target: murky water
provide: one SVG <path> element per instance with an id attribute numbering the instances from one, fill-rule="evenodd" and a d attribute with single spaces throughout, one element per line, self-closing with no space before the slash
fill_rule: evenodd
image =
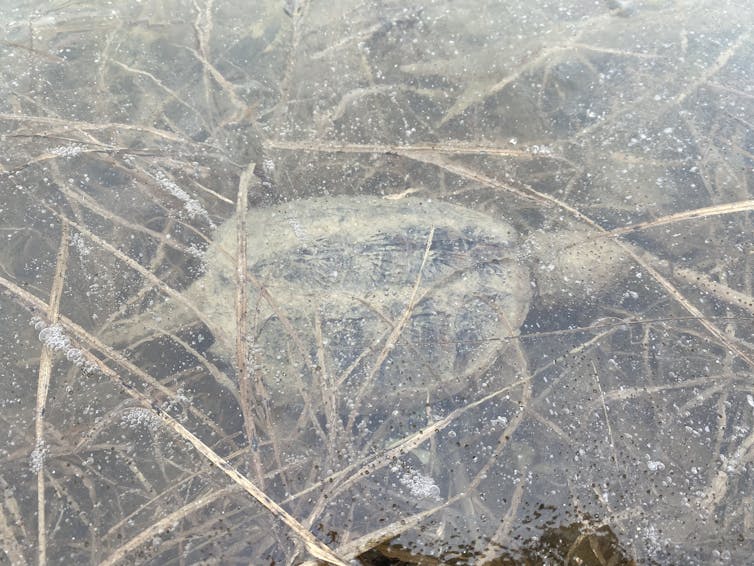
<path id="1" fill-rule="evenodd" d="M 746 2 L 444 2 L 206 2 L 0 3 L 0 289 L 0 418 L 6 431 L 0 444 L 0 561 L 11 563 L 301 563 L 313 557 L 333 563 L 692 563 L 743 563 L 754 550 L 752 471 L 754 405 L 752 131 L 753 11 Z"/>

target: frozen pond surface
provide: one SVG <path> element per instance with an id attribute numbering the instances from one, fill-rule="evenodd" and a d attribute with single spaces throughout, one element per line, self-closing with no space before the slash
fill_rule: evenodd
<path id="1" fill-rule="evenodd" d="M 741 564 L 754 553 L 754 174 L 754 11 L 746 1 L 500 2 L 496 1 L 234 1 L 21 2 L 0 0 L 0 487 L 0 564 L 65 563 L 361 563 Z"/>

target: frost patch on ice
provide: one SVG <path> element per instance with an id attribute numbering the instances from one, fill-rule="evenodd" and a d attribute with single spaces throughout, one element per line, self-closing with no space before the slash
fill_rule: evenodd
<path id="1" fill-rule="evenodd" d="M 399 480 L 402 485 L 408 489 L 412 496 L 423 499 L 441 500 L 440 495 L 440 490 L 432 478 L 416 471 L 410 471 L 400 475 Z"/>
<path id="2" fill-rule="evenodd" d="M 96 366 L 86 360 L 84 352 L 78 348 L 74 348 L 71 343 L 61 324 L 48 325 L 45 321 L 38 317 L 33 317 L 30 323 L 39 333 L 38 338 L 47 347 L 56 352 L 63 352 L 65 357 L 76 366 L 91 371 L 96 370 Z"/>

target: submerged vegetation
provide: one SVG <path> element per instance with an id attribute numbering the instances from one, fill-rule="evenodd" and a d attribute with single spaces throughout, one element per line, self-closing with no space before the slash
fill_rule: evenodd
<path id="1" fill-rule="evenodd" d="M 0 3 L 0 429 L 0 563 L 193 563 L 534 564 L 555 561 L 572 564 L 740 563 L 754 552 L 754 354 L 753 141 L 754 11 L 745 1 L 520 2 L 471 0 L 449 2 L 225 0 L 95 2 Z M 482 217 L 516 235 L 511 253 L 500 254 L 502 235 L 486 240 L 468 226 Z M 385 219 L 408 205 L 446 211 L 384 230 Z M 388 286 L 383 280 L 386 256 L 402 258 L 410 277 Z M 343 217 L 362 221 L 364 229 L 323 253 L 323 243 L 344 234 Z M 371 260 L 337 264 L 355 241 Z M 349 298 L 349 309 L 334 313 L 324 293 Z M 329 284 L 349 275 L 360 284 L 347 288 Z M 307 240 L 315 221 L 325 227 L 318 238 Z M 467 287 L 438 278 L 452 271 Z M 270 249 L 269 272 L 257 267 Z M 515 301 L 500 307 L 504 288 Z M 524 272 L 530 288 L 515 289 Z"/>

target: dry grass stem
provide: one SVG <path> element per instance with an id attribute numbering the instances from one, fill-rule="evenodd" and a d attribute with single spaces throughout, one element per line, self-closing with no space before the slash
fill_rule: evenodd
<path id="1" fill-rule="evenodd" d="M 252 10 L 236 0 L 140 1 L 103 8 L 92 2 L 32 3 L 0 9 L 0 239 L 0 424 L 0 563 L 251 563 L 308 564 L 593 562 L 604 564 L 746 562 L 754 551 L 750 487 L 754 454 L 754 226 L 751 67 L 754 14 L 745 0 L 688 3 L 580 2 L 561 10 L 480 0 L 407 4 L 396 1 L 327 3 L 293 0 L 257 3 Z"/>

